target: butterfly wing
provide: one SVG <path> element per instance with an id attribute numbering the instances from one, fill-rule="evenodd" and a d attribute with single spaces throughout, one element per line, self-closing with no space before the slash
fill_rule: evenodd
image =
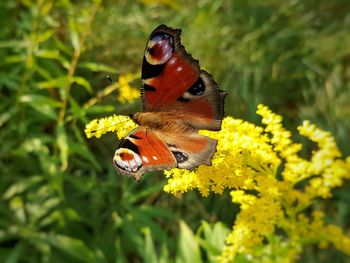
<path id="1" fill-rule="evenodd" d="M 144 173 L 159 170 L 168 170 L 175 167 L 182 168 L 191 169 L 201 164 L 211 165 L 211 159 L 216 149 L 217 141 L 208 137 L 193 133 L 186 134 L 179 136 L 179 134 L 163 132 L 159 130 L 151 130 L 144 127 L 140 127 L 132 132 L 122 140 L 114 155 L 113 162 L 114 166 L 119 172 L 135 179 L 139 181 Z"/>
<path id="2" fill-rule="evenodd" d="M 219 130 L 224 112 L 223 106 L 225 97 L 227 93 L 220 90 L 211 75 L 205 71 L 200 69 L 198 60 L 193 59 L 191 55 L 187 53 L 180 40 L 181 30 L 170 28 L 164 25 L 160 25 L 151 34 L 146 47 L 142 68 L 142 82 L 141 91 L 143 106 L 143 111 L 149 112 L 155 112 L 159 111 L 168 112 L 176 112 L 193 116 L 193 119 L 199 118 L 201 121 L 194 121 L 192 126 L 197 129 Z"/>
<path id="3" fill-rule="evenodd" d="M 157 170 L 165 170 L 170 169 L 176 166 L 176 160 L 166 143 L 162 140 L 150 129 L 144 127 L 140 127 L 133 131 L 121 141 L 113 157 L 113 164 L 117 171 L 131 177 L 139 181 L 144 173 Z"/>
<path id="4" fill-rule="evenodd" d="M 199 134 L 194 132 L 185 134 L 172 133 L 168 133 L 160 131 L 156 131 L 159 138 L 161 138 L 167 145 L 174 156 L 176 160 L 176 167 L 181 168 L 187 169 L 191 169 L 203 164 L 207 165 L 211 165 L 211 160 L 216 150 L 217 140 Z"/>

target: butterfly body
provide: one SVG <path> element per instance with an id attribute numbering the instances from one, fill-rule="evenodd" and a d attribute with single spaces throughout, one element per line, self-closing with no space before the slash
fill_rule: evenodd
<path id="1" fill-rule="evenodd" d="M 132 114 L 132 118 L 135 123 L 141 126 L 147 127 L 151 129 L 159 130 L 165 132 L 172 132 L 176 131 L 176 133 L 191 133 L 199 129 L 195 127 L 199 124 L 194 117 L 185 113 L 177 112 L 142 112 L 138 113 Z"/>
<path id="2" fill-rule="evenodd" d="M 212 156 L 215 152 L 217 141 L 206 136 L 198 134 L 198 130 L 202 129 L 220 131 L 224 110 L 224 99 L 227 94 L 218 89 L 217 85 L 211 75 L 205 71 L 200 69 L 198 61 L 192 58 L 185 50 L 180 41 L 180 30 L 161 25 L 152 32 L 146 46 L 142 67 L 142 80 L 141 93 L 144 111 L 130 115 L 134 122 L 140 126 L 122 140 L 113 158 L 115 168 L 121 173 L 139 180 L 145 172 L 157 170 L 166 170 L 175 167 L 191 169 L 201 164 L 210 165 Z"/>

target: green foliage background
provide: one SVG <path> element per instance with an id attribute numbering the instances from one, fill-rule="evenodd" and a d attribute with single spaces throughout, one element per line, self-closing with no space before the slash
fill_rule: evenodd
<path id="1" fill-rule="evenodd" d="M 116 80 L 120 74 L 139 71 L 148 34 L 161 23 L 183 30 L 182 41 L 194 58 L 200 59 L 201 65 L 214 75 L 221 88 L 230 92 L 225 106 L 227 114 L 254 122 L 258 120 L 255 113 L 257 103 L 263 103 L 285 118 L 286 126 L 292 130 L 304 119 L 309 119 L 320 127 L 333 133 L 344 155 L 350 154 L 350 2 L 345 0 L 325 1 L 230 0 L 196 1 L 173 0 L 111 1 L 29 0 L 17 1 L 5 0 L 0 2 L 0 142 L 1 193 L 0 214 L 0 262 L 214 262 L 214 256 L 219 255 L 226 234 L 233 222 L 238 209 L 230 204 L 228 194 L 201 199 L 196 192 L 174 197 L 161 192 L 166 179 L 159 174 L 145 176 L 140 184 L 116 174 L 110 162 L 117 144 L 113 134 L 98 140 L 87 140 L 83 132 L 84 126 L 91 119 L 112 114 L 127 114 L 139 110 L 140 102 L 121 105 L 116 102 L 116 94 L 100 98 L 98 93 L 109 84 L 104 76 L 109 75 Z M 335 191 L 332 200 L 319 205 L 328 213 L 328 220 L 350 230 L 350 183 Z M 321 250 L 316 247 L 307 247 L 300 258 L 301 262 L 344 262 L 350 260 L 332 248 Z M 100 101 L 92 107 L 83 106 L 94 96 Z"/>

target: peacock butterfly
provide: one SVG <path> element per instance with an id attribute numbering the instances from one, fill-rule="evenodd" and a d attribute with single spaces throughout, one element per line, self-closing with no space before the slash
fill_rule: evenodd
<path id="1" fill-rule="evenodd" d="M 211 160 L 216 150 L 217 140 L 198 134 L 201 129 L 217 131 L 221 129 L 221 124 L 224 113 L 224 100 L 227 93 L 220 90 L 210 74 L 200 68 L 198 60 L 193 59 L 186 51 L 180 40 L 181 30 L 168 27 L 160 24 L 151 34 L 148 40 L 144 54 L 142 66 L 141 83 L 142 111 L 131 115 L 132 120 L 140 126 L 125 137 L 120 143 L 113 158 L 113 163 L 117 171 L 139 181 L 144 173 L 157 170 L 167 170 L 175 167 L 191 169 L 202 164 L 211 165 Z"/>

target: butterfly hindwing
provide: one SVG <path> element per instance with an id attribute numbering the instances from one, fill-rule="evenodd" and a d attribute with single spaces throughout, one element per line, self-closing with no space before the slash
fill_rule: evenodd
<path id="1" fill-rule="evenodd" d="M 176 167 L 176 160 L 166 143 L 162 140 L 150 129 L 144 127 L 140 127 L 133 131 L 122 140 L 115 153 L 113 159 L 113 163 L 116 169 L 123 174 L 133 177 L 138 181 L 144 173 L 156 170 L 167 170 Z"/>
<path id="2" fill-rule="evenodd" d="M 189 169 L 196 167 L 201 164 L 211 165 L 211 159 L 216 149 L 217 141 L 206 136 L 200 135 L 196 133 L 191 133 L 179 135 L 179 134 L 147 129 L 142 126 L 132 132 L 122 140 L 114 155 L 113 162 L 116 169 L 121 173 L 139 180 L 144 173 L 159 170 L 168 170 L 175 167 Z"/>
<path id="3" fill-rule="evenodd" d="M 211 165 L 211 160 L 216 150 L 217 140 L 201 135 L 197 133 L 188 133 L 184 134 L 172 133 L 158 132 L 158 136 L 163 139 L 176 159 L 176 167 L 181 168 L 188 169 L 192 169 L 202 164 Z"/>

